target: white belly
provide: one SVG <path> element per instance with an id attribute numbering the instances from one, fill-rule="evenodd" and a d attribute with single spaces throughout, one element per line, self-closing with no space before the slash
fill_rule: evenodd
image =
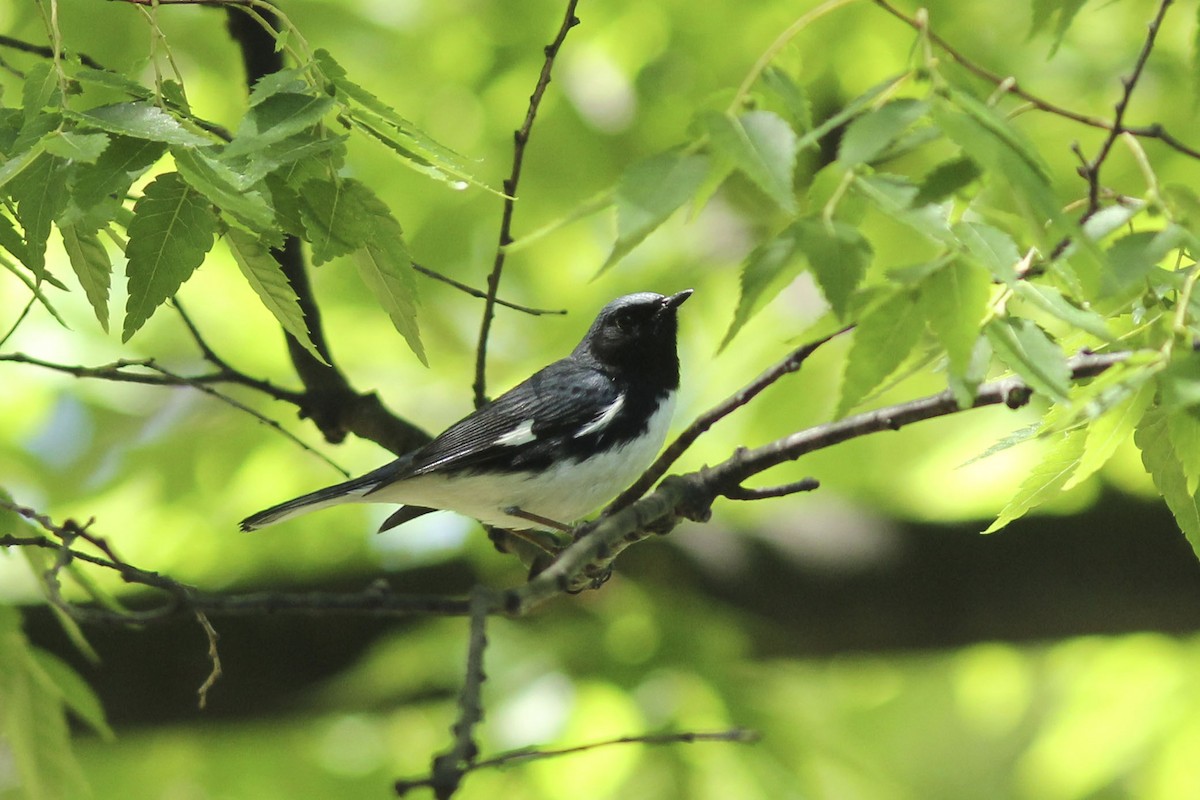
<path id="1" fill-rule="evenodd" d="M 646 435 L 619 448 L 581 461 L 569 461 L 540 474 L 522 472 L 479 475 L 465 474 L 450 478 L 440 475 L 426 475 L 408 479 L 369 493 L 368 501 L 422 506 L 453 511 L 491 525 L 512 529 L 527 529 L 541 527 L 529 520 L 507 514 L 503 510 L 515 507 L 532 514 L 565 524 L 573 523 L 617 495 L 645 471 L 662 447 L 671 419 L 675 400 L 673 392 L 660 406 L 651 420 Z"/>

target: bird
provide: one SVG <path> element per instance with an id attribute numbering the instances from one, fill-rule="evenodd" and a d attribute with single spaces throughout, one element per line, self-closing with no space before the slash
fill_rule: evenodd
<path id="1" fill-rule="evenodd" d="M 677 310 L 693 292 L 687 289 L 669 296 L 645 291 L 616 298 L 603 307 L 580 342 L 565 358 L 555 361 L 445 430 L 430 442 L 365 475 L 306 494 L 251 515 L 239 524 L 243 531 L 256 530 L 316 510 L 344 503 L 402 504 L 380 527 L 380 533 L 435 510 L 448 510 L 475 519 L 488 526 L 515 531 L 563 531 L 627 487 L 647 469 L 665 442 L 680 382 L 680 365 L 677 350 Z"/>

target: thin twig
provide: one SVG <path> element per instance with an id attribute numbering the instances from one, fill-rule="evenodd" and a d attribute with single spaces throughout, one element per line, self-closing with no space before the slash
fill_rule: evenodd
<path id="1" fill-rule="evenodd" d="M 1065 118 L 1093 128 L 1111 131 L 1115 127 L 1108 120 L 1074 111 L 1046 100 L 1023 89 L 1014 78 L 997 74 L 971 60 L 915 18 L 905 14 L 886 0 L 870 0 L 877 6 L 915 30 L 925 32 L 931 42 L 969 72 L 997 86 L 1006 85 L 1009 93 L 1024 100 L 1039 110 Z M 1192 158 L 1200 159 L 1200 151 L 1187 145 L 1167 131 L 1162 125 L 1156 123 L 1151 125 L 1125 127 L 1117 132 L 1128 132 L 1140 138 L 1150 138 L 1159 140 L 1169 147 Z"/>
<path id="2" fill-rule="evenodd" d="M 1127 130 L 1124 126 L 1125 115 L 1135 89 L 1151 53 L 1166 13 L 1174 0 L 1160 0 L 1157 11 L 1152 21 L 1148 24 L 1147 33 L 1131 73 L 1121 79 L 1123 90 L 1115 106 L 1113 122 L 1095 157 L 1079 169 L 1080 175 L 1088 182 L 1088 201 L 1087 208 L 1080 221 L 1085 222 L 1100 209 L 1100 171 L 1118 137 Z"/>
<path id="3" fill-rule="evenodd" d="M 783 377 L 798 370 L 809 356 L 833 338 L 851 330 L 853 325 L 798 347 L 777 363 L 762 373 L 748 384 L 710 410 L 702 414 L 678 436 L 636 482 L 611 502 L 603 512 L 603 516 L 608 516 L 620 510 L 644 495 L 697 439 L 717 422 L 748 403 L 764 390 Z"/>
<path id="4" fill-rule="evenodd" d="M 433 279 L 447 284 L 473 297 L 487 300 L 488 294 L 413 261 L 411 265 L 414 270 Z M 524 313 L 535 316 L 546 315 L 567 315 L 567 309 L 539 309 L 496 298 L 494 303 Z"/>
<path id="5" fill-rule="evenodd" d="M 557 35 L 544 49 L 545 59 L 533 92 L 521 127 L 515 131 L 512 168 L 509 177 L 502 182 L 505 194 L 497 250 L 487 282 L 487 292 L 477 349 L 473 389 L 475 406 L 480 408 L 486 401 L 486 366 L 488 339 L 497 301 L 497 294 L 506 257 L 506 248 L 512 241 L 511 230 L 517 192 L 526 148 L 541 101 L 549 84 L 556 57 L 570 29 L 580 23 L 575 11 L 578 0 L 567 0 L 566 10 Z"/>
<path id="6" fill-rule="evenodd" d="M 48 46 L 34 44 L 6 35 L 0 35 L 0 46 L 40 56 L 44 58 L 55 58 L 54 49 Z M 96 70 L 104 70 L 103 65 L 84 53 L 74 53 L 83 65 Z"/>
<path id="7" fill-rule="evenodd" d="M 756 743 L 761 737 L 758 732 L 742 728 L 734 728 L 726 731 L 706 732 L 683 732 L 648 734 L 622 737 L 568 747 L 543 749 L 528 747 L 502 753 L 484 760 L 479 760 L 467 766 L 465 773 L 487 768 L 505 767 L 537 760 L 566 756 L 618 745 L 633 744 L 655 746 L 709 742 Z M 396 790 L 400 795 L 418 788 L 434 788 L 433 778 L 397 781 Z"/>

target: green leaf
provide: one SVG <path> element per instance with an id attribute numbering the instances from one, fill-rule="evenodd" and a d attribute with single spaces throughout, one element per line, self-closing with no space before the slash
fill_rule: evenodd
<path id="1" fill-rule="evenodd" d="M 341 167 L 345 157 L 347 136 L 307 130 L 256 151 L 241 159 L 224 159 L 236 170 L 239 186 L 248 187 L 262 181 L 267 175 L 299 162 L 310 163 L 322 160 L 330 166 L 330 174 L 336 173 Z"/>
<path id="2" fill-rule="evenodd" d="M 241 271 L 256 294 L 282 327 L 306 348 L 320 363 L 327 363 L 313 343 L 297 296 L 283 272 L 279 263 L 271 254 L 267 245 L 261 240 L 236 228 L 231 228 L 226 231 L 224 238 Z"/>
<path id="3" fill-rule="evenodd" d="M 479 186 L 490 191 L 494 191 L 470 173 L 462 156 L 438 142 L 373 94 L 348 79 L 346 71 L 338 64 L 326 50 L 318 49 L 314 55 L 315 63 L 344 100 L 351 100 L 372 114 L 366 115 L 351 113 L 351 121 L 375 128 L 374 135 L 383 135 L 388 127 L 405 140 L 405 149 L 434 167 L 428 174 L 433 174 L 444 180 L 455 179 Z M 419 163 L 405 158 L 406 166 Z M 372 125 L 366 121 L 373 118 L 378 121 Z M 352 113 L 360 110 L 351 108 Z"/>
<path id="4" fill-rule="evenodd" d="M 73 112 L 64 112 L 68 117 L 85 126 L 134 138 L 184 146 L 204 146 L 212 144 L 212 139 L 192 132 L 183 126 L 180 121 L 152 103 L 141 101 L 132 101 L 95 108 L 83 113 Z"/>
<path id="5" fill-rule="evenodd" d="M 1007 233 L 984 223 L 974 222 L 959 222 L 952 226 L 952 232 L 966 248 L 969 254 L 986 267 L 997 280 L 1010 285 L 1017 281 L 1015 266 L 1021 258 L 1015 242 Z"/>
<path id="6" fill-rule="evenodd" d="M 150 317 L 156 308 L 173 295 L 201 263 L 213 244 L 217 221 L 211 205 L 199 192 L 187 185 L 178 172 L 160 174 L 149 184 L 134 207 L 134 216 L 128 227 L 129 241 L 126 249 L 128 286 L 128 297 L 121 341 L 128 341 Z"/>
<path id="7" fill-rule="evenodd" d="M 46 138 L 45 143 L 46 149 L 49 153 L 73 161 L 91 164 L 95 163 L 109 144 L 111 138 L 105 133 L 93 133 L 89 134 L 72 132 L 56 131 Z"/>
<path id="8" fill-rule="evenodd" d="M 65 662 L 50 652 L 34 648 L 32 652 L 38 667 L 45 676 L 53 685 L 67 708 L 97 734 L 108 741 L 116 737 L 108 725 L 100 701 L 89 685 Z"/>
<path id="9" fill-rule="evenodd" d="M 983 533 L 988 534 L 1001 529 L 1051 498 L 1059 495 L 1079 463 L 1084 448 L 1085 438 L 1083 428 L 1054 434 L 1055 441 L 1039 463 L 1035 466 L 997 518 Z"/>
<path id="10" fill-rule="evenodd" d="M 111 263 L 107 252 L 95 231 L 87 230 L 77 224 L 59 225 L 65 249 L 72 267 L 104 331 L 108 332 L 108 322 L 109 316 L 108 305 L 111 276 Z"/>
<path id="11" fill-rule="evenodd" d="M 278 231 L 274 212 L 261 190 L 237 186 L 238 175 L 226 165 L 196 148 L 175 148 L 170 149 L 179 172 L 187 183 L 206 197 L 210 202 L 258 235 L 270 237 L 275 244 L 283 243 Z"/>
<path id="12" fill-rule="evenodd" d="M 607 270 L 639 244 L 690 198 L 703 182 L 709 170 L 710 159 L 702 155 L 689 155 L 678 152 L 666 152 L 636 163 L 627 168 L 617 184 L 614 201 L 617 218 L 617 238 L 612 250 L 597 274 Z"/>
<path id="13" fill-rule="evenodd" d="M 897 369 L 916 345 L 924 326 L 915 294 L 908 291 L 897 291 L 866 311 L 858 323 L 847 359 L 837 414 L 840 418 L 865 398 Z"/>
<path id="14" fill-rule="evenodd" d="M 1028 383 L 1031 388 L 1057 402 L 1067 400 L 1070 384 L 1070 370 L 1061 348 L 1049 338 L 1041 328 L 1029 320 L 1007 318 L 994 320 L 986 326 L 985 330 L 999 358 Z"/>
<path id="15" fill-rule="evenodd" d="M 873 255 L 870 244 L 857 229 L 840 222 L 825 223 L 819 220 L 805 219 L 796 224 L 797 243 L 807 258 L 810 267 L 827 301 L 838 316 L 844 318 L 848 308 L 849 299 L 865 275 Z"/>
<path id="16" fill-rule="evenodd" d="M 1188 481 L 1177 455 L 1169 432 L 1167 412 L 1160 408 L 1156 407 L 1149 410 L 1143 417 L 1135 432 L 1134 440 L 1141 451 L 1143 464 L 1152 477 L 1155 487 L 1163 497 L 1181 530 L 1189 541 L 1195 553 L 1200 557 L 1200 500 L 1195 493 L 1188 490 Z"/>
<path id="17" fill-rule="evenodd" d="M 917 186 L 903 176 L 879 173 L 867 175 L 856 175 L 853 184 L 856 191 L 868 199 L 888 217 L 907 226 L 934 242 L 941 244 L 953 244 L 954 238 L 950 231 L 946 211 L 936 206 L 915 206 L 915 199 L 919 191 Z"/>
<path id="18" fill-rule="evenodd" d="M 958 376 L 966 374 L 976 342 L 979 338 L 991 291 L 991 281 L 984 271 L 966 260 L 954 259 L 926 279 L 921 286 L 921 304 L 928 324 L 946 351 L 951 374 Z"/>
<path id="19" fill-rule="evenodd" d="M 87 786 L 82 772 L 72 753 L 69 731 L 64 713 L 62 693 L 43 669 L 20 628 L 20 615 L 10 607 L 0 606 L 0 740 L 4 741 L 11 772 L 19 776 L 21 796 L 30 800 L 55 800 L 87 796 Z"/>
<path id="20" fill-rule="evenodd" d="M 333 108 L 334 100 L 327 96 L 315 96 L 307 94 L 279 93 L 265 98 L 247 112 L 240 125 L 236 134 L 225 150 L 224 156 L 231 159 L 263 149 L 317 125 Z"/>
<path id="21" fill-rule="evenodd" d="M 941 163 L 925 174 L 920 184 L 919 190 L 912 202 L 913 207 L 917 207 L 939 203 L 977 180 L 982 174 L 977 164 L 969 158 L 959 157 Z"/>
<path id="22" fill-rule="evenodd" d="M 850 167 L 872 162 L 882 154 L 915 122 L 928 112 L 929 104 L 925 101 L 906 98 L 892 101 L 859 117 L 849 124 L 839 146 L 838 160 Z"/>
<path id="23" fill-rule="evenodd" d="M 1185 242 L 1184 231 L 1178 226 L 1171 224 L 1159 231 L 1141 231 L 1129 234 L 1115 241 L 1105 253 L 1112 269 L 1105 274 L 1103 289 L 1106 293 L 1115 293 L 1139 283 L 1171 252 Z"/>
<path id="24" fill-rule="evenodd" d="M 160 142 L 116 135 L 94 164 L 76 166 L 74 170 L 72 200 L 80 209 L 87 209 L 114 195 L 122 198 L 134 182 L 150 168 L 166 152 L 166 145 Z"/>
<path id="25" fill-rule="evenodd" d="M 401 228 L 386 206 L 365 184 L 350 180 L 346 183 L 348 192 L 357 196 L 356 205 L 362 208 L 367 229 L 363 250 L 358 253 L 356 260 L 360 275 L 387 313 L 393 324 L 422 363 L 428 364 L 419 335 L 416 313 L 416 284 L 409 254 L 404 241 Z"/>
<path id="26" fill-rule="evenodd" d="M 1179 409 L 1200 406 L 1200 354 L 1190 349 L 1181 353 L 1177 349 L 1174 357 L 1162 372 L 1159 379 L 1160 393 L 1160 402 L 1165 410 L 1173 412 Z"/>
<path id="27" fill-rule="evenodd" d="M 1175 410 L 1167 415 L 1167 428 L 1175 454 L 1185 477 L 1188 494 L 1195 495 L 1200 487 L 1200 409 L 1192 407 Z"/>
<path id="28" fill-rule="evenodd" d="M 70 70 L 70 76 L 77 81 L 114 90 L 142 100 L 151 100 L 155 94 L 150 89 L 118 72 L 75 65 L 67 65 Z"/>
<path id="29" fill-rule="evenodd" d="M 740 275 L 740 296 L 729 328 L 717 351 L 723 350 L 751 317 L 796 276 L 803 266 L 803 259 L 798 247 L 796 226 L 792 226 L 777 236 L 755 248 L 750 254 L 742 267 Z"/>
<path id="30" fill-rule="evenodd" d="M 706 115 L 703 120 L 715 151 L 728 159 L 748 178 L 785 211 L 792 212 L 796 207 L 793 179 L 798 149 L 796 134 L 784 119 L 769 111 L 750 111 L 737 116 L 715 113 Z"/>
<path id="31" fill-rule="evenodd" d="M 318 266 L 334 258 L 351 253 L 361 246 L 367 236 L 367 226 L 364 210 L 356 204 L 357 195 L 346 190 L 347 181 L 324 179 L 316 179 L 305 182 L 300 191 L 300 214 L 312 248 L 312 264 Z"/>
<path id="32" fill-rule="evenodd" d="M 53 221 L 65 209 L 68 199 L 66 176 L 61 159 L 44 153 L 15 179 L 9 191 L 17 203 L 17 215 L 25 232 L 27 265 L 41 281 L 46 279 L 45 264 L 45 252 Z"/>
<path id="33" fill-rule="evenodd" d="M 1138 424 L 1154 399 L 1154 385 L 1147 380 L 1136 387 L 1130 387 L 1126 397 L 1089 422 L 1085 430 L 1086 441 L 1078 467 L 1063 487 L 1064 491 L 1071 489 L 1096 473 L 1114 454 L 1119 446 L 1131 438 Z M 1200 447 L 1198 445 L 1196 463 L 1200 468 Z M 1197 419 L 1196 431 L 1200 435 L 1200 419 Z M 1200 445 L 1200 438 L 1195 444 Z"/>
<path id="34" fill-rule="evenodd" d="M 304 93 L 311 88 L 305 76 L 305 70 L 298 68 L 287 68 L 263 76 L 255 82 L 248 98 L 248 104 L 252 107 L 258 105 L 267 99 L 281 93 Z"/>
<path id="35" fill-rule="evenodd" d="M 1075 17 L 1088 0 L 1032 0 L 1033 16 L 1030 32 L 1030 37 L 1047 27 L 1051 18 L 1057 15 L 1057 21 L 1049 56 L 1054 56 L 1060 46 L 1065 35 Z"/>
<path id="36" fill-rule="evenodd" d="M 811 106 L 807 93 L 802 86 L 783 70 L 771 64 L 764 70 L 761 81 L 765 89 L 778 98 L 787 114 L 793 128 L 800 131 L 810 130 L 813 124 Z"/>
<path id="37" fill-rule="evenodd" d="M 57 75 L 51 62 L 43 60 L 30 67 L 25 75 L 25 80 L 22 86 L 22 107 L 26 121 L 36 117 L 48 106 L 59 106 L 61 99 Z"/>
<path id="38" fill-rule="evenodd" d="M 832 131 L 843 126 L 867 108 L 882 94 L 908 78 L 908 72 L 888 78 L 873 86 L 844 105 L 840 111 L 803 135 L 797 142 L 797 150 L 818 146 L 823 138 Z"/>
<path id="39" fill-rule="evenodd" d="M 0 187 L 3 187 L 19 177 L 41 156 L 45 153 L 45 140 L 39 140 L 30 147 L 12 156 L 0 166 Z"/>
<path id="40" fill-rule="evenodd" d="M 1095 311 L 1077 306 L 1056 289 L 1052 287 L 1027 281 L 1018 281 L 1011 286 L 1016 295 L 1055 317 L 1106 342 L 1114 342 L 1115 338 L 1103 317 Z"/>

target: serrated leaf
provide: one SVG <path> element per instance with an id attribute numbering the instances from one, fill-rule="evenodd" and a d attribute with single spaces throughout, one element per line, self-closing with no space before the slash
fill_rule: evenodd
<path id="1" fill-rule="evenodd" d="M 310 88 L 303 69 L 299 68 L 286 68 L 263 76 L 255 82 L 248 98 L 248 105 L 252 107 L 277 94 L 284 93 L 303 93 Z"/>
<path id="2" fill-rule="evenodd" d="M 912 202 L 913 208 L 938 203 L 974 182 L 982 174 L 977 164 L 969 158 L 959 157 L 941 163 L 926 173 L 920 184 L 918 192 Z"/>
<path id="3" fill-rule="evenodd" d="M 867 175 L 856 175 L 853 185 L 856 191 L 866 197 L 888 217 L 907 226 L 934 242 L 941 244 L 951 244 L 955 240 L 950 231 L 946 211 L 935 206 L 915 206 L 915 199 L 919 190 L 909 179 L 903 176 L 878 173 Z"/>
<path id="4" fill-rule="evenodd" d="M 1047 26 L 1051 18 L 1057 15 L 1057 20 L 1049 55 L 1053 56 L 1060 46 L 1066 33 L 1075 17 L 1088 0 L 1032 0 L 1032 6 L 1033 10 L 1030 37 Z"/>
<path id="5" fill-rule="evenodd" d="M 1188 408 L 1200 405 L 1200 354 L 1189 349 L 1181 353 L 1177 350 L 1174 357 L 1159 376 L 1160 401 L 1165 411 L 1172 412 L 1182 408 Z"/>
<path id="6" fill-rule="evenodd" d="M 1184 231 L 1178 226 L 1171 224 L 1159 231 L 1141 231 L 1129 234 L 1116 240 L 1105 252 L 1111 269 L 1106 272 L 1102 289 L 1107 293 L 1119 292 L 1143 280 L 1158 263 L 1184 242 Z"/>
<path id="7" fill-rule="evenodd" d="M 72 200 L 81 209 L 89 208 L 112 196 L 122 197 L 136 180 L 148 170 L 166 151 L 166 145 L 160 142 L 123 136 L 115 136 L 93 165 L 77 165 L 73 171 L 72 188 Z"/>
<path id="8" fill-rule="evenodd" d="M 108 332 L 108 303 L 111 278 L 111 262 L 104 246 L 96 233 L 76 225 L 59 225 L 65 249 L 72 267 L 104 331 Z"/>
<path id="9" fill-rule="evenodd" d="M 736 116 L 716 113 L 706 115 L 703 119 L 715 152 L 722 154 L 761 190 L 785 211 L 791 212 L 796 209 L 793 181 L 798 145 L 797 136 L 787 122 L 771 111 L 749 111 Z"/>
<path id="10" fill-rule="evenodd" d="M 636 163 L 627 168 L 619 180 L 615 191 L 614 202 L 617 218 L 617 238 L 612 250 L 597 274 L 603 273 L 628 253 L 664 222 L 696 192 L 707 174 L 710 161 L 706 156 L 667 152 Z"/>
<path id="11" fill-rule="evenodd" d="M 226 165 L 195 148 L 172 148 L 171 153 L 179 172 L 187 183 L 206 197 L 209 201 L 257 234 L 271 238 L 276 245 L 283 241 L 277 230 L 274 211 L 260 189 L 237 186 L 238 175 Z"/>
<path id="12" fill-rule="evenodd" d="M 232 159 L 263 149 L 317 125 L 333 108 L 334 102 L 331 97 L 291 93 L 279 93 L 268 97 L 249 109 L 239 126 L 236 134 L 225 150 L 224 157 Z"/>
<path id="13" fill-rule="evenodd" d="M 48 136 L 45 140 L 45 146 L 47 151 L 52 154 L 72 161 L 91 164 L 96 162 L 110 142 L 109 135 L 102 133 L 93 133 L 89 134 L 66 131 L 56 131 Z"/>
<path id="14" fill-rule="evenodd" d="M 0 187 L 4 187 L 18 177 L 27 169 L 41 156 L 45 153 L 45 140 L 39 140 L 30 147 L 12 156 L 0 166 Z"/>
<path id="15" fill-rule="evenodd" d="M 849 167 L 869 163 L 882 154 L 915 122 L 928 112 L 929 104 L 925 101 L 907 98 L 903 98 L 888 103 L 859 117 L 849 124 L 841 141 L 837 159 Z"/>
<path id="16" fill-rule="evenodd" d="M 22 85 L 22 109 L 26 120 L 32 119 L 40 114 L 49 105 L 58 105 L 61 98 L 59 91 L 58 78 L 51 61 L 41 61 L 29 68 L 25 75 L 25 79 Z"/>
<path id="17" fill-rule="evenodd" d="M 322 363 L 327 363 L 312 341 L 297 295 L 285 276 L 279 263 L 271 254 L 267 245 L 261 240 L 236 228 L 231 228 L 226 231 L 224 238 L 242 273 L 263 304 L 272 314 L 284 330 L 293 336 L 315 358 Z"/>
<path id="18" fill-rule="evenodd" d="M 1189 494 L 1195 495 L 1200 487 L 1200 409 L 1191 407 L 1179 409 L 1167 414 L 1167 429 L 1170 436 L 1172 446 L 1186 480 L 1186 486 Z"/>
<path id="19" fill-rule="evenodd" d="M 803 266 L 804 261 L 798 247 L 796 229 L 792 226 L 777 236 L 755 248 L 743 264 L 740 275 L 740 296 L 729 328 L 717 351 L 723 350 L 751 317 L 796 276 Z"/>
<path id="20" fill-rule="evenodd" d="M 99 699 L 88 684 L 68 664 L 52 653 L 34 647 L 32 654 L 40 670 L 58 693 L 61 700 L 70 711 L 96 733 L 107 741 L 116 737 L 107 723 L 103 709 Z"/>
<path id="21" fill-rule="evenodd" d="M 1146 412 L 1134 433 L 1134 441 L 1141 451 L 1143 464 L 1150 474 L 1155 485 L 1196 554 L 1200 557 L 1200 500 L 1195 493 L 1189 491 L 1185 474 L 1175 451 L 1168 429 L 1167 415 L 1162 409 L 1155 407 Z"/>
<path id="22" fill-rule="evenodd" d="M 979 338 L 990 295 L 990 279 L 983 270 L 964 260 L 955 259 L 925 279 L 921 287 L 921 304 L 928 324 L 946 351 L 951 374 L 961 376 L 967 371 L 976 342 Z"/>
<path id="23" fill-rule="evenodd" d="M 1078 467 L 1063 487 L 1064 491 L 1070 490 L 1097 472 L 1108 462 L 1119 446 L 1130 439 L 1154 397 L 1154 385 L 1148 381 L 1133 389 L 1126 398 L 1089 422 L 1085 430 L 1086 440 Z M 1200 446 L 1197 450 L 1197 466 L 1200 467 Z M 1200 434 L 1200 420 L 1197 420 L 1197 433 Z"/>
<path id="24" fill-rule="evenodd" d="M 202 262 L 213 244 L 218 221 L 211 205 L 199 192 L 187 185 L 177 172 L 160 174 L 149 184 L 134 207 L 134 216 L 128 227 L 127 263 L 128 297 L 121 341 L 128 341 L 162 303 L 172 296 Z"/>
<path id="25" fill-rule="evenodd" d="M 991 456 L 1036 438 L 1042 430 L 1042 425 L 1039 421 L 1016 430 L 996 441 L 982 452 L 959 465 L 959 469 L 983 460 Z"/>
<path id="26" fill-rule="evenodd" d="M 87 786 L 82 772 L 71 751 L 69 731 L 64 713 L 61 695 L 39 664 L 20 628 L 20 617 L 15 609 L 0 605 L 0 739 L 4 740 L 11 771 L 20 776 L 21 796 L 30 800 L 52 800 L 87 796 Z"/>
<path id="27" fill-rule="evenodd" d="M 357 196 L 355 204 L 362 208 L 367 229 L 363 249 L 357 253 L 356 261 L 360 275 L 387 313 L 396 329 L 404 337 L 410 348 L 423 364 L 428 364 L 419 335 L 416 314 L 416 283 L 401 228 L 384 203 L 362 183 L 351 180 L 346 182 L 348 193 Z"/>
<path id="28" fill-rule="evenodd" d="M 952 232 L 966 248 L 969 254 L 986 267 L 998 281 L 1011 285 L 1017 278 L 1015 267 L 1021 257 L 1014 240 L 1005 232 L 984 223 L 972 222 L 959 222 L 952 226 Z"/>
<path id="29" fill-rule="evenodd" d="M 1033 322 L 1023 319 L 1006 318 L 994 320 L 986 326 L 985 330 L 999 358 L 1028 383 L 1031 388 L 1057 402 L 1067 400 L 1070 384 L 1070 370 L 1065 356 L 1059 346 L 1051 340 L 1045 332 Z"/>
<path id="30" fill-rule="evenodd" d="M 347 190 L 347 181 L 326 179 L 315 179 L 305 183 L 299 192 L 300 213 L 312 250 L 312 264 L 318 266 L 334 258 L 348 254 L 359 248 L 366 239 L 367 227 L 364 210 L 356 203 L 360 196 Z"/>
<path id="31" fill-rule="evenodd" d="M 25 243 L 23 237 L 17 230 L 12 221 L 4 214 L 0 212 L 0 246 L 9 252 L 19 262 L 23 263 L 27 260 Z"/>
<path id="32" fill-rule="evenodd" d="M 26 252 L 26 264 L 40 280 L 46 279 L 45 264 L 45 252 L 53 221 L 65 209 L 68 199 L 66 177 L 62 160 L 45 152 L 13 181 L 10 191 L 17 204 L 17 215 L 25 232 Z"/>
<path id="33" fill-rule="evenodd" d="M 96 69 L 83 66 L 72 65 L 70 69 L 70 76 L 77 81 L 119 91 L 138 99 L 148 100 L 153 98 L 154 93 L 148 88 L 120 73 L 108 70 Z"/>
<path id="34" fill-rule="evenodd" d="M 890 77 L 871 87 L 862 94 L 849 101 L 835 114 L 801 136 L 797 143 L 797 149 L 802 150 L 807 147 L 817 146 L 824 137 L 834 130 L 843 126 L 869 106 L 883 93 L 890 90 L 898 83 L 908 78 L 908 72 Z"/>
<path id="35" fill-rule="evenodd" d="M 796 228 L 798 246 L 807 258 L 810 267 L 826 299 L 839 317 L 844 317 L 847 311 L 849 299 L 865 275 L 873 255 L 870 244 L 857 229 L 840 222 L 825 223 L 819 220 L 806 219 L 798 222 Z"/>
<path id="36" fill-rule="evenodd" d="M 988 534 L 1001 529 L 1051 498 L 1058 496 L 1076 468 L 1082 455 L 1085 441 L 1082 428 L 1054 435 L 1058 438 L 1022 483 L 1016 494 L 1008 503 L 996 519 L 983 533 Z"/>
<path id="37" fill-rule="evenodd" d="M 811 106 L 807 93 L 802 86 L 783 70 L 771 64 L 762 73 L 762 85 L 780 100 L 794 128 L 800 131 L 809 131 L 813 126 Z"/>
<path id="38" fill-rule="evenodd" d="M 69 118 L 85 126 L 134 138 L 184 146 L 203 146 L 212 144 L 212 140 L 189 130 L 178 120 L 154 104 L 143 101 L 132 101 L 95 108 L 83 113 L 65 112 Z"/>
<path id="39" fill-rule="evenodd" d="M 235 169 L 239 185 L 246 187 L 256 184 L 270 174 L 297 163 L 314 163 L 322 160 L 330 166 L 329 174 L 336 173 L 342 166 L 346 150 L 345 145 L 348 136 L 330 134 L 324 131 L 319 135 L 314 131 L 304 131 L 261 149 L 240 160 L 226 159 Z"/>
<path id="40" fill-rule="evenodd" d="M 352 113 L 351 118 L 362 124 L 372 115 L 385 125 L 376 129 L 376 134 L 383 134 L 388 127 L 407 141 L 405 148 L 427 161 L 436 169 L 427 174 L 433 174 L 444 180 L 448 178 L 466 182 L 491 191 L 495 191 L 471 174 L 463 157 L 433 138 L 366 89 L 349 80 L 346 72 L 326 50 L 318 49 L 313 57 L 320 70 L 344 99 L 351 100 L 372 114 L 364 115 Z M 406 159 L 404 163 L 409 165 L 417 163 Z M 351 106 L 351 112 L 359 111 Z"/>
<path id="41" fill-rule="evenodd" d="M 924 325 L 915 294 L 905 291 L 898 291 L 866 311 L 858 323 L 853 335 L 853 341 L 847 359 L 838 407 L 837 416 L 842 417 L 888 378 L 904 361 L 917 343 Z"/>
<path id="42" fill-rule="evenodd" d="M 1077 306 L 1056 289 L 1050 286 L 1020 280 L 1012 285 L 1015 294 L 1058 319 L 1107 342 L 1115 342 L 1115 337 L 1108 328 L 1106 320 L 1097 312 Z"/>

